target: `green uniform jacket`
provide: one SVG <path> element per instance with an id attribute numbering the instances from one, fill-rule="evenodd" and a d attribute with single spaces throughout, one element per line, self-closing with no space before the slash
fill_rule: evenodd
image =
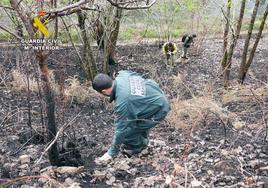
<path id="1" fill-rule="evenodd" d="M 113 138 L 112 145 L 108 152 L 112 157 L 116 156 L 119 153 L 120 145 L 128 142 L 131 136 L 131 142 L 136 141 L 138 142 L 140 138 L 135 136 L 133 141 L 133 134 L 138 132 L 147 131 L 158 123 L 165 118 L 165 117 L 170 110 L 170 106 L 166 97 L 163 92 L 155 81 L 149 79 L 145 79 L 137 73 L 129 71 L 120 71 L 113 84 L 113 92 L 111 97 L 111 101 L 115 100 L 115 108 L 114 112 L 115 118 L 115 133 Z"/>

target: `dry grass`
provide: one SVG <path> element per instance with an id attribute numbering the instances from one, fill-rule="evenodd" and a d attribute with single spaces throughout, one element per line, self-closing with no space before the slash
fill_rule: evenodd
<path id="1" fill-rule="evenodd" d="M 89 88 L 88 84 L 81 84 L 79 80 L 75 77 L 67 79 L 68 85 L 65 90 L 65 94 L 69 100 L 76 100 L 76 102 L 81 103 L 83 103 L 88 100 L 93 96 L 96 96 L 96 92 L 90 87 Z"/>
<path id="2" fill-rule="evenodd" d="M 209 115 L 213 115 L 214 117 L 219 118 L 223 121 L 226 122 L 227 120 L 231 120 L 233 122 L 237 122 L 237 125 L 240 121 L 239 118 L 233 113 L 227 111 L 226 109 L 222 108 L 220 104 L 219 104 L 209 96 L 203 96 L 199 97 L 195 97 L 191 99 L 187 100 L 178 100 L 176 99 L 171 101 L 171 106 L 172 110 L 171 111 L 168 115 L 166 121 L 167 119 L 168 124 L 177 128 L 180 128 L 193 127 L 198 125 L 205 120 L 208 116 Z"/>
<path id="3" fill-rule="evenodd" d="M 250 86 L 244 86 L 236 85 L 233 89 L 227 90 L 222 94 L 222 101 L 216 101 L 213 97 L 213 90 L 209 87 L 205 87 L 202 93 L 202 96 L 194 96 L 192 93 L 192 98 L 187 100 L 180 100 L 180 96 L 176 97 L 170 101 L 172 110 L 168 115 L 166 119 L 169 125 L 177 128 L 181 128 L 194 127 L 201 124 L 205 121 L 210 121 L 214 119 L 227 123 L 227 121 L 231 122 L 234 128 L 239 129 L 243 128 L 247 123 L 241 120 L 240 114 L 241 112 L 236 113 L 228 111 L 227 108 L 223 108 L 222 106 L 226 106 L 227 103 L 237 103 L 252 101 L 256 101 L 256 99 L 268 99 L 268 85 L 266 84 L 254 89 Z M 183 83 L 183 79 L 179 76 L 173 78 L 173 83 L 179 85 Z M 245 114 L 250 112 L 243 111 L 244 115 Z"/>
<path id="4" fill-rule="evenodd" d="M 27 75 L 23 73 L 18 70 L 14 69 L 16 70 L 12 70 L 11 74 L 12 74 L 13 81 L 11 82 L 12 88 L 13 90 L 18 91 L 27 91 L 28 86 L 27 81 Z M 49 77 L 51 85 L 53 91 L 57 94 L 59 93 L 59 86 L 56 82 L 55 78 L 54 73 L 51 69 L 49 72 Z M 29 76 L 29 87 L 30 91 L 35 92 L 39 91 L 38 90 L 38 85 L 37 80 L 31 73 Z M 40 83 L 41 85 L 41 82 Z"/>
<path id="5" fill-rule="evenodd" d="M 17 70 L 12 70 L 11 74 L 12 74 L 13 81 L 11 82 L 12 88 L 16 91 L 26 91 L 28 90 L 27 77 L 26 75 L 22 73 Z M 31 75 L 29 75 L 29 87 L 30 91 L 38 91 L 38 85 L 36 79 Z"/>
<path id="6" fill-rule="evenodd" d="M 96 96 L 96 92 L 86 84 L 81 84 L 79 80 L 75 77 L 66 80 L 65 94 L 68 100 L 74 100 L 79 103 L 82 103 L 88 100 L 91 96 Z M 12 73 L 13 81 L 11 82 L 12 86 L 12 89 L 16 91 L 27 91 L 28 86 L 27 81 L 27 76 L 19 71 L 17 70 L 13 70 Z M 53 71 L 49 72 L 50 81 L 52 89 L 55 93 L 57 96 L 60 92 L 60 88 L 55 79 Z M 38 90 L 38 86 L 36 78 L 34 78 L 31 74 L 29 77 L 29 87 L 30 91 L 37 92 Z"/>
<path id="7" fill-rule="evenodd" d="M 230 90 L 227 90 L 223 95 L 223 99 L 222 97 L 223 104 L 225 104 L 233 102 L 245 102 L 252 101 L 255 97 L 267 99 L 268 97 L 268 85 L 266 84 L 267 85 L 262 85 L 262 86 L 255 89 L 250 86 L 246 86 L 242 85 Z"/>

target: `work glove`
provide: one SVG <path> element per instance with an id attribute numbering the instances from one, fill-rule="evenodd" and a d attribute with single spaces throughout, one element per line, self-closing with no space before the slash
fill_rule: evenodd
<path id="1" fill-rule="evenodd" d="M 108 153 L 107 151 L 102 157 L 98 158 L 95 159 L 95 163 L 100 164 L 110 162 L 108 161 L 112 160 L 112 158 Z"/>

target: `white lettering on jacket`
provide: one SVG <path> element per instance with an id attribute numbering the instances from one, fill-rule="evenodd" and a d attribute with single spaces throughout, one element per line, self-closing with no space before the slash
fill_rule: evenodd
<path id="1" fill-rule="evenodd" d="M 138 76 L 131 76 L 129 77 L 130 85 L 131 95 L 141 96 L 145 96 L 146 95 L 145 90 L 146 92 L 144 81 L 144 79 Z"/>

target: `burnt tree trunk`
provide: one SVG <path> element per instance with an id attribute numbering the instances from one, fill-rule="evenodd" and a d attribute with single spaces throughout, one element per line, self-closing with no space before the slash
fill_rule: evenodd
<path id="1" fill-rule="evenodd" d="M 55 119 L 55 103 L 54 94 L 49 81 L 48 69 L 46 61 L 47 57 L 43 51 L 36 51 L 35 54 L 36 58 L 39 63 L 39 67 L 41 71 L 41 74 L 42 86 L 44 94 L 46 105 L 47 121 L 48 119 L 47 125 L 47 129 L 48 141 L 52 141 L 54 139 L 57 132 L 56 124 Z M 11 5 L 14 10 L 15 10 L 22 21 L 25 27 L 25 28 L 29 35 L 29 38 L 33 39 L 37 39 L 36 38 L 35 30 L 33 26 L 32 19 L 30 16 L 30 13 L 25 11 L 25 10 L 22 5 L 21 7 L 22 2 L 20 0 L 20 4 L 17 0 L 10 0 Z M 57 146 L 57 142 L 55 142 L 49 150 L 49 159 L 51 164 L 54 165 L 60 165 L 59 155 Z"/>
<path id="2" fill-rule="evenodd" d="M 110 74 L 111 74 L 110 68 L 109 65 L 114 65 L 115 63 L 115 50 L 119 32 L 120 27 L 120 23 L 122 16 L 122 9 L 115 7 L 116 8 L 110 7 L 109 8 L 109 12 L 113 12 L 112 20 L 109 20 L 106 16 L 105 21 L 104 41 L 104 72 Z M 114 11 L 112 10 L 115 9 Z"/>
<path id="3" fill-rule="evenodd" d="M 244 15 L 246 0 L 242 0 L 240 10 L 240 12 L 237 25 L 236 28 L 235 33 L 233 33 L 233 37 L 232 42 L 228 50 L 227 57 L 225 62 L 223 62 L 224 68 L 224 85 L 226 88 L 229 84 L 230 76 L 231 67 L 232 63 L 232 59 L 233 53 L 239 37 L 242 24 L 242 22 Z"/>
<path id="4" fill-rule="evenodd" d="M 227 0 L 227 4 L 226 15 L 224 15 L 224 16 L 226 20 L 224 31 L 223 40 L 223 51 L 224 55 L 223 56 L 222 63 L 221 63 L 222 65 L 223 71 L 225 66 L 224 62 L 225 63 L 227 59 L 227 50 L 228 42 L 228 38 L 230 23 L 230 16 L 231 8 L 232 0 Z"/>
<path id="5" fill-rule="evenodd" d="M 242 58 L 240 66 L 239 77 L 240 82 L 242 82 L 240 78 L 241 78 L 241 76 L 245 70 L 245 65 L 246 65 L 248 50 L 249 46 L 251 37 L 252 36 L 252 32 L 254 25 L 256 17 L 260 2 L 260 0 L 256 0 L 255 3 L 255 4 L 251 18 L 250 23 L 248 30 L 247 38 L 246 38 L 243 51 Z"/>
<path id="6" fill-rule="evenodd" d="M 80 10 L 77 14 L 78 16 L 78 20 L 79 26 L 82 36 L 83 44 L 84 42 L 83 49 L 83 63 L 82 61 L 83 68 L 89 80 L 93 80 L 94 77 L 97 73 L 97 67 L 94 59 L 92 50 L 90 44 L 89 38 L 87 34 L 87 32 L 85 28 L 85 23 L 86 15 L 81 11 Z"/>
<path id="7" fill-rule="evenodd" d="M 46 104 L 47 124 L 47 128 L 48 134 L 47 132 L 48 140 L 49 142 L 53 141 L 57 133 L 56 123 L 55 118 L 55 103 L 54 92 L 51 87 L 51 85 L 49 79 L 49 75 L 48 66 L 46 62 L 47 56 L 45 55 L 41 52 L 37 53 L 39 54 L 36 54 L 39 65 L 41 71 L 41 75 L 42 87 L 44 94 Z M 48 152 L 49 156 L 49 160 L 52 165 L 60 165 L 59 155 L 57 146 L 57 142 L 55 142 L 51 147 Z"/>
<path id="8" fill-rule="evenodd" d="M 265 11 L 262 17 L 261 26 L 260 24 L 259 30 L 254 43 L 252 50 L 251 50 L 248 58 L 246 62 L 246 58 L 245 58 L 244 63 L 242 60 L 240 67 L 239 79 L 240 83 L 243 83 L 245 79 L 247 72 L 249 68 L 250 67 L 254 57 L 255 53 L 256 50 L 264 28 L 268 13 L 268 3 L 265 10 Z M 256 3 L 255 6 L 256 8 Z M 255 11 L 255 8 L 254 9 Z M 253 28 L 253 25 L 252 26 Z"/>

